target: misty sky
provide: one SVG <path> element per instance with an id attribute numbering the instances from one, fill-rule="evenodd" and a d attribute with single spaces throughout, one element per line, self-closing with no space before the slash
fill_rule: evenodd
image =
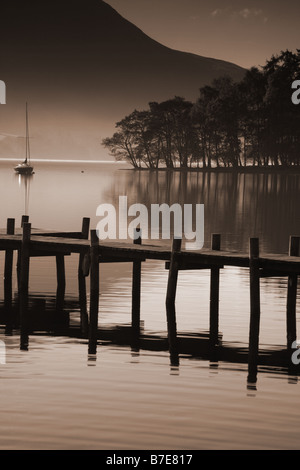
<path id="1" fill-rule="evenodd" d="M 256 65 L 264 65 L 266 60 L 282 50 L 300 48 L 300 35 L 299 30 L 300 4 L 299 0 L 212 0 L 208 1 L 196 0 L 104 0 L 117 10 L 120 14 L 133 23 L 154 39 L 169 47 L 206 56 L 230 61 L 247 68 Z"/>

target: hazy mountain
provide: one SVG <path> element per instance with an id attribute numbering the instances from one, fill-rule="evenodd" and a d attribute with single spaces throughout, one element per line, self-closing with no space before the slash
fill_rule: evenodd
<path id="1" fill-rule="evenodd" d="M 102 0 L 33 0 L 27 1 L 15 0 L 1 4 L 0 55 L 0 79 L 7 83 L 7 104 L 0 107 L 0 133 L 23 134 L 25 101 L 29 102 L 33 157 L 40 158 L 105 158 L 106 152 L 100 145 L 102 137 L 109 135 L 113 132 L 114 123 L 136 108 L 145 108 L 149 101 L 169 99 L 177 95 L 196 100 L 200 87 L 221 75 L 227 74 L 238 80 L 243 76 L 244 69 L 227 62 L 172 50 L 151 39 L 135 26 L 126 20 Z M 21 141 L 10 137 L 0 140 L 0 156 L 19 156 Z"/>

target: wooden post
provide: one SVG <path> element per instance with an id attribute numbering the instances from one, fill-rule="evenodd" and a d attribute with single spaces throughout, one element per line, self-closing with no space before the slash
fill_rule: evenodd
<path id="1" fill-rule="evenodd" d="M 90 222 L 90 218 L 84 217 L 82 221 L 82 227 L 81 238 L 84 239 L 88 239 L 89 233 Z"/>
<path id="2" fill-rule="evenodd" d="M 250 276 L 250 318 L 249 341 L 248 370 L 248 383 L 255 383 L 257 379 L 257 370 L 259 347 L 260 312 L 260 287 L 259 264 L 259 238 L 250 238 L 250 254 L 249 258 Z"/>
<path id="3" fill-rule="evenodd" d="M 28 349 L 29 320 L 28 315 L 28 297 L 29 275 L 30 253 L 31 224 L 24 221 L 23 228 L 22 245 L 20 253 L 20 282 L 19 286 L 20 310 L 20 326 L 21 330 L 20 341 L 20 348 L 24 350 Z"/>
<path id="4" fill-rule="evenodd" d="M 88 321 L 87 304 L 86 285 L 86 281 L 83 270 L 83 265 L 85 253 L 81 253 L 79 256 L 78 275 L 79 300 L 80 310 L 80 315 L 81 331 L 83 335 L 86 335 L 88 331 Z M 82 227 L 82 232 L 81 239 L 88 239 L 90 222 L 90 218 L 83 218 Z"/>
<path id="5" fill-rule="evenodd" d="M 18 251 L 17 262 L 17 277 L 18 287 L 19 289 L 20 279 L 20 272 L 21 256 L 20 251 Z M 23 215 L 21 219 L 21 228 L 23 228 L 25 223 L 28 223 L 29 221 L 29 216 L 27 215 Z"/>
<path id="6" fill-rule="evenodd" d="M 56 310 L 57 314 L 63 313 L 66 282 L 65 273 L 65 264 L 64 255 L 62 254 L 57 254 L 56 257 L 56 267 L 57 281 L 56 302 Z"/>
<path id="7" fill-rule="evenodd" d="M 24 224 L 24 223 L 28 223 L 29 221 L 29 216 L 27 215 L 23 215 L 21 219 L 21 228 L 23 228 Z"/>
<path id="8" fill-rule="evenodd" d="M 140 310 L 141 288 L 141 261 L 133 261 L 132 280 L 132 325 L 133 335 L 135 339 L 138 339 L 140 335 Z M 134 244 L 141 245 L 141 232 L 140 228 L 137 228 L 135 233 Z"/>
<path id="9" fill-rule="evenodd" d="M 210 296 L 210 346 L 213 347 L 218 345 L 219 323 L 219 283 L 220 271 L 219 267 L 212 267 L 211 270 Z M 213 234 L 211 242 L 211 249 L 213 250 L 220 251 L 221 243 L 221 234 Z"/>
<path id="10" fill-rule="evenodd" d="M 178 275 L 178 260 L 177 256 L 181 250 L 182 239 L 174 239 L 173 240 L 172 248 L 169 271 L 168 280 L 166 300 L 166 308 L 167 320 L 168 334 L 169 348 L 172 365 L 178 365 L 178 353 L 177 336 L 176 313 L 175 304 L 176 294 Z"/>
<path id="11" fill-rule="evenodd" d="M 90 269 L 90 310 L 89 333 L 89 354 L 96 354 L 97 346 L 98 315 L 99 305 L 99 242 L 96 230 L 91 230 L 91 239 L 90 256 L 91 260 Z"/>
<path id="12" fill-rule="evenodd" d="M 296 312 L 297 290 L 297 283 L 298 279 L 297 274 L 290 274 L 288 277 L 287 303 L 286 321 L 287 327 L 287 349 L 291 351 L 292 343 L 297 340 L 296 321 Z M 289 250 L 289 256 L 299 256 L 300 237 L 290 237 Z"/>
<path id="13" fill-rule="evenodd" d="M 6 250 L 5 257 L 4 280 L 4 302 L 5 316 L 6 332 L 9 333 L 12 328 L 12 282 L 13 260 L 13 250 Z M 15 219 L 7 219 L 7 234 L 12 236 L 15 232 Z"/>

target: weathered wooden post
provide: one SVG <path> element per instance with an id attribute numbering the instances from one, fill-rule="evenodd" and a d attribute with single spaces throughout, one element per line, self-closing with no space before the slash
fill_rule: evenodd
<path id="1" fill-rule="evenodd" d="M 257 379 L 257 370 L 259 347 L 260 314 L 260 286 L 259 263 L 259 238 L 250 238 L 250 254 L 249 258 L 250 276 L 250 319 L 249 342 L 248 369 L 248 383 L 255 383 Z"/>
<path id="2" fill-rule="evenodd" d="M 89 339 L 89 354 L 96 354 L 97 346 L 98 317 L 99 303 L 99 242 L 96 230 L 92 230 L 91 233 L 90 261 L 90 304 Z"/>
<path id="3" fill-rule="evenodd" d="M 80 315 L 81 331 L 83 335 L 86 335 L 88 331 L 88 320 L 87 305 L 86 284 L 86 280 L 84 275 L 83 266 L 85 254 L 81 253 L 79 256 L 78 277 L 79 299 L 80 311 Z M 90 218 L 83 218 L 82 227 L 82 231 L 81 238 L 88 240 L 90 222 Z"/>
<path id="4" fill-rule="evenodd" d="M 169 349 L 170 353 L 171 361 L 173 365 L 178 365 L 178 351 L 177 336 L 176 313 L 175 304 L 178 274 L 179 265 L 178 260 L 178 254 L 180 253 L 181 249 L 182 240 L 178 238 L 174 238 L 173 240 L 168 279 L 166 299 L 166 309 L 167 321 L 168 333 Z"/>
<path id="5" fill-rule="evenodd" d="M 219 286 L 220 270 L 218 266 L 214 267 L 214 265 L 211 269 L 210 295 L 210 346 L 213 347 L 218 345 L 219 323 Z M 220 251 L 221 243 L 221 234 L 212 234 L 211 247 L 212 250 Z"/>
<path id="6" fill-rule="evenodd" d="M 17 263 L 17 277 L 18 287 L 19 289 L 20 277 L 20 263 L 21 263 L 20 259 L 21 255 L 19 250 L 18 252 Z M 28 223 L 29 221 L 29 216 L 27 215 L 22 215 L 21 222 L 21 228 L 23 228 L 25 223 Z"/>
<path id="7" fill-rule="evenodd" d="M 56 257 L 56 269 L 57 281 L 56 302 L 56 312 L 59 314 L 63 312 L 64 303 L 65 291 L 66 284 L 65 269 L 65 262 L 64 255 L 62 254 L 57 254 Z"/>
<path id="8" fill-rule="evenodd" d="M 5 255 L 4 281 L 4 301 L 5 315 L 6 333 L 10 332 L 12 327 L 12 283 L 13 261 L 13 250 L 6 250 Z M 7 219 L 7 235 L 14 235 L 15 231 L 15 219 Z"/>
<path id="9" fill-rule="evenodd" d="M 135 339 L 138 339 L 140 335 L 140 313 L 141 291 L 141 261 L 137 260 L 138 261 L 133 261 L 132 278 L 132 325 L 133 335 Z M 134 244 L 141 245 L 141 232 L 140 228 L 137 228 L 135 234 L 134 240 Z"/>
<path id="10" fill-rule="evenodd" d="M 296 321 L 296 314 L 297 292 L 297 284 L 298 278 L 297 274 L 290 274 L 288 277 L 287 303 L 286 319 L 287 329 L 287 349 L 291 351 L 292 343 L 297 340 Z M 289 250 L 289 256 L 299 256 L 300 237 L 290 237 Z"/>
<path id="11" fill-rule="evenodd" d="M 21 222 L 21 228 L 23 228 L 24 224 L 29 222 L 29 216 L 27 215 L 22 215 Z"/>
<path id="12" fill-rule="evenodd" d="M 28 347 L 29 321 L 28 312 L 28 298 L 29 276 L 30 252 L 31 223 L 24 222 L 23 227 L 22 245 L 20 252 L 20 274 L 19 295 L 20 317 L 20 327 L 21 331 L 20 340 L 20 348 L 27 351 Z"/>

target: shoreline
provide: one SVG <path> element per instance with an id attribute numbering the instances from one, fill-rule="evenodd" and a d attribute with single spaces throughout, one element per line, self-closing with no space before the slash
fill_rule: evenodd
<path id="1" fill-rule="evenodd" d="M 159 172 L 179 172 L 210 173 L 270 173 L 268 172 L 274 173 L 278 172 L 283 173 L 300 173 L 300 166 L 298 167 L 294 166 L 290 167 L 260 167 L 257 166 L 253 167 L 228 168 L 224 167 L 202 168 L 138 168 L 129 168 L 134 171 Z"/>

